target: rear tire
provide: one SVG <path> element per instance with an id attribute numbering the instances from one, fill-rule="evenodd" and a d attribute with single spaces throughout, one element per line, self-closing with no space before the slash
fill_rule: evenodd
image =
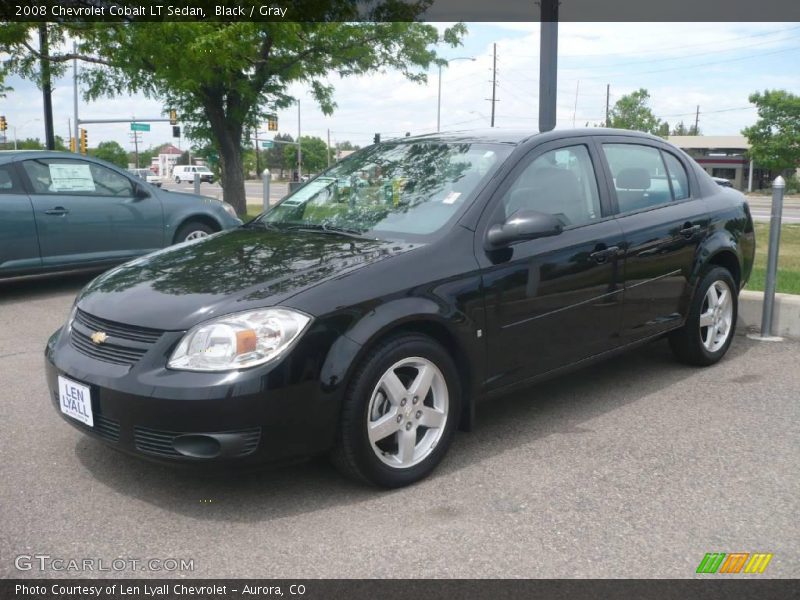
<path id="1" fill-rule="evenodd" d="M 216 230 L 207 224 L 199 221 L 189 221 L 181 226 L 177 231 L 175 237 L 175 243 L 180 243 L 205 237 L 215 232 Z"/>
<path id="2" fill-rule="evenodd" d="M 461 390 L 456 367 L 447 351 L 434 340 L 424 335 L 409 333 L 388 339 L 372 351 L 357 368 L 344 399 L 337 443 L 331 455 L 332 461 L 343 474 L 356 480 L 387 488 L 397 488 L 417 482 L 430 474 L 447 452 L 457 428 L 461 405 Z"/>
<path id="3" fill-rule="evenodd" d="M 738 290 L 734 280 L 729 271 L 723 267 L 713 266 L 704 272 L 692 299 L 686 323 L 682 328 L 670 334 L 669 341 L 672 350 L 678 360 L 687 364 L 698 366 L 708 366 L 717 362 L 724 356 L 731 344 L 734 336 L 738 314 Z"/>
<path id="4" fill-rule="evenodd" d="M 180 177 L 176 176 L 175 179 L 175 183 L 180 185 L 181 181 Z"/>

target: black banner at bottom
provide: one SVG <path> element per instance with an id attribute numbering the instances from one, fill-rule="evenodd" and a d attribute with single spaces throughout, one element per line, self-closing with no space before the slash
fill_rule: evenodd
<path id="1" fill-rule="evenodd" d="M 147 580 L 143 579 L 40 579 L 0 581 L 0 598 L 22 600 L 117 600 L 249 600 L 257 598 L 299 600 L 364 600 L 401 598 L 415 600 L 455 599 L 459 600 L 536 598 L 580 600 L 585 599 L 729 599 L 784 599 L 800 597 L 799 580 L 779 579 L 724 579 L 711 576 L 702 579 L 684 580 L 651 579 L 647 580 L 470 580 L 383 579 L 299 580 L 196 579 Z"/>

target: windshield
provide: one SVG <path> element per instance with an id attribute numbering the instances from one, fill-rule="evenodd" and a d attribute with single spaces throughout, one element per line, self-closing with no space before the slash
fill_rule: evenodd
<path id="1" fill-rule="evenodd" d="M 491 175 L 512 149 L 507 146 L 499 145 L 424 141 L 376 145 L 348 157 L 299 189 L 276 206 L 260 216 L 256 221 L 280 227 L 309 228 L 328 230 L 341 230 L 383 238 L 422 239 L 440 230 L 468 204 L 481 183 Z"/>

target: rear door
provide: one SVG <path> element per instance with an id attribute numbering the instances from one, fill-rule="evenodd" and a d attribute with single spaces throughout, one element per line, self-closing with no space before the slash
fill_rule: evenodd
<path id="1" fill-rule="evenodd" d="M 13 164 L 0 164 L 0 277 L 29 273 L 39 270 L 42 264 L 39 249 L 37 232 L 32 203 L 24 189 Z"/>
<path id="2" fill-rule="evenodd" d="M 638 138 L 609 137 L 598 140 L 612 196 L 616 203 L 617 219 L 626 237 L 624 270 L 625 296 L 621 341 L 628 342 L 649 337 L 676 327 L 684 318 L 691 292 L 690 279 L 700 246 L 708 231 L 709 219 L 706 205 L 682 158 L 664 145 Z"/>
<path id="3" fill-rule="evenodd" d="M 621 261 L 617 253 L 624 243 L 622 232 L 603 196 L 604 185 L 598 185 L 597 157 L 588 138 L 572 138 L 538 147 L 522 160 L 499 187 L 484 215 L 476 233 L 476 254 L 481 268 L 487 319 L 489 387 L 493 389 L 511 385 L 611 349 L 618 343 L 622 301 Z M 562 220 L 564 231 L 555 236 L 522 242 L 497 250 L 487 250 L 484 244 L 485 232 L 491 225 L 502 222 L 520 209 L 551 213 Z"/>
<path id="4" fill-rule="evenodd" d="M 73 158 L 57 158 L 26 159 L 21 163 L 29 188 L 39 236 L 42 263 L 45 267 L 121 260 L 160 248 L 164 240 L 162 207 L 159 199 L 150 193 L 145 197 L 136 196 L 137 186 L 133 178 L 94 162 Z"/>

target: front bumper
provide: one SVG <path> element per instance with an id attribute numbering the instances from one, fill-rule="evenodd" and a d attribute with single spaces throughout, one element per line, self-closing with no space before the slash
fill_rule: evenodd
<path id="1" fill-rule="evenodd" d="M 303 365 L 301 343 L 283 360 L 273 365 L 230 373 L 198 373 L 168 370 L 164 366 L 169 355 L 182 336 L 182 332 L 165 332 L 160 341 L 132 366 L 111 364 L 87 355 L 70 342 L 71 331 L 66 327 L 50 337 L 45 354 L 45 367 L 51 402 L 60 416 L 73 426 L 121 451 L 164 462 L 188 462 L 251 463 L 282 462 L 325 452 L 333 445 L 340 403 L 337 394 L 323 391 L 318 379 L 308 377 L 307 365 Z M 90 427 L 61 412 L 58 392 L 59 374 L 89 387 L 94 426 Z"/>

